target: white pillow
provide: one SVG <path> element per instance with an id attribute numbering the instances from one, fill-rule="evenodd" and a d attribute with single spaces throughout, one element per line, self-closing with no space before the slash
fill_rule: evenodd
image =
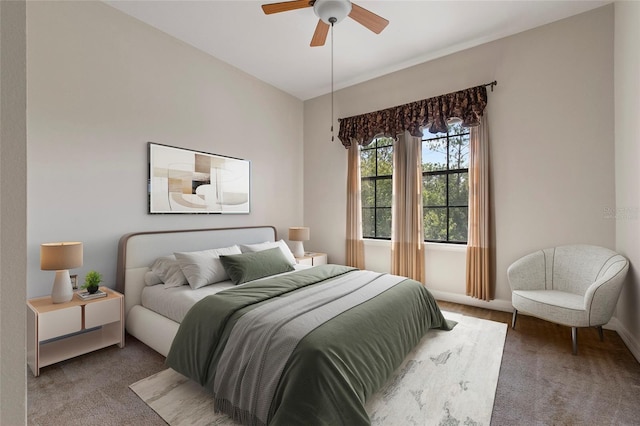
<path id="1" fill-rule="evenodd" d="M 145 283 L 147 286 L 151 286 L 163 283 L 162 279 L 154 272 L 150 270 L 145 273 L 144 278 Z"/>
<path id="2" fill-rule="evenodd" d="M 255 252 L 277 247 L 281 249 L 285 257 L 292 266 L 297 264 L 296 260 L 293 254 L 288 246 L 283 239 L 275 242 L 267 242 L 255 244 L 247 245 L 241 245 L 240 248 L 243 253 L 250 252 Z"/>
<path id="3" fill-rule="evenodd" d="M 188 284 L 187 280 L 180 267 L 180 266 L 174 255 L 157 258 L 150 270 L 155 273 L 163 282 L 165 288 L 177 287 Z"/>
<path id="4" fill-rule="evenodd" d="M 229 277 L 224 268 L 219 258 L 220 255 L 228 255 L 241 254 L 240 248 L 236 245 L 230 247 L 191 252 L 176 252 L 174 254 L 191 288 L 196 289 L 208 285 L 222 281 L 229 280 Z"/>

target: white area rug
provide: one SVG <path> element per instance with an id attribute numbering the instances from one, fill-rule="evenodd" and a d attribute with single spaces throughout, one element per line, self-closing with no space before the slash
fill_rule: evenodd
<path id="1" fill-rule="evenodd" d="M 430 330 L 379 392 L 369 399 L 366 406 L 372 425 L 390 426 L 401 425 L 490 425 L 491 416 L 507 328 L 506 324 L 469 317 L 454 313 L 444 312 L 445 317 L 459 323 L 450 331 Z M 202 425 L 237 425 L 225 415 L 214 413 L 213 400 L 210 394 L 199 385 L 171 369 L 167 369 L 131 385 L 130 388 L 171 426 Z"/>

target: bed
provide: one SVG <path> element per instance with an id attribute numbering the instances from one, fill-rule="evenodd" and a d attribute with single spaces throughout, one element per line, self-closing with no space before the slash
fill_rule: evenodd
<path id="1" fill-rule="evenodd" d="M 451 325 L 444 318 L 432 296 L 420 283 L 401 277 L 332 264 L 303 268 L 297 265 L 282 271 L 284 263 L 290 262 L 285 251 L 274 247 L 279 241 L 273 226 L 131 233 L 120 238 L 116 288 L 125 295 L 126 328 L 129 333 L 166 357 L 168 366 L 199 383 L 214 394 L 217 408 L 244 424 L 308 424 L 370 424 L 363 404 L 386 380 L 429 328 L 449 329 Z M 171 254 L 198 253 L 227 249 L 235 245 L 243 247 L 242 254 L 221 252 L 219 259 L 232 282 L 224 281 L 196 288 L 189 285 L 165 289 L 160 285 L 149 285 L 150 278 L 157 269 L 158 260 Z M 159 294 L 182 300 L 169 311 L 154 299 Z M 251 253 L 244 253 L 244 247 L 262 247 Z"/>

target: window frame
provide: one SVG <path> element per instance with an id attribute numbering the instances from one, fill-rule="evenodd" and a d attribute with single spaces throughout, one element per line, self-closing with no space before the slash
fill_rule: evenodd
<path id="1" fill-rule="evenodd" d="M 393 190 L 393 161 L 394 139 L 383 136 L 375 138 L 368 146 L 359 146 L 361 180 L 361 189 L 366 181 L 374 182 L 373 189 L 374 205 L 365 207 L 361 193 L 362 232 L 364 239 L 382 241 L 390 241 L 392 236 L 380 236 L 378 231 L 378 210 L 388 210 L 391 222 L 392 206 L 378 206 L 377 182 L 389 180 Z M 470 128 L 463 128 L 455 134 L 451 130 L 454 125 L 449 125 L 447 133 L 441 133 L 434 135 L 427 132 L 427 137 L 424 131 L 421 140 L 424 150 L 424 142 L 431 140 L 442 139 L 446 140 L 446 170 L 422 171 L 422 184 L 424 189 L 424 179 L 428 176 L 445 176 L 445 193 L 446 205 L 436 206 L 427 206 L 423 204 L 423 238 L 424 243 L 464 245 L 468 244 L 468 234 L 464 241 L 451 240 L 449 222 L 452 208 L 465 208 L 468 218 L 468 196 L 465 204 L 451 204 L 449 186 L 449 180 L 451 176 L 462 173 L 466 174 L 468 183 L 469 175 L 469 168 L 451 169 L 449 165 L 450 148 L 451 144 L 450 139 L 460 136 L 466 137 L 470 151 Z M 427 239 L 424 221 L 426 209 L 444 209 L 446 216 L 446 240 Z M 375 162 L 376 174 L 371 176 L 362 176 L 362 151 L 375 151 Z M 391 147 L 391 174 L 379 175 L 379 149 Z M 366 212 L 373 210 L 373 225 L 374 235 L 365 235 L 364 225 Z M 387 139 L 388 143 L 384 145 L 378 145 L 380 139 Z"/>
<path id="2" fill-rule="evenodd" d="M 380 236 L 378 232 L 378 222 L 379 210 L 384 210 L 389 212 L 389 217 L 391 220 L 392 210 L 392 198 L 388 206 L 378 206 L 378 183 L 382 181 L 388 181 L 393 192 L 393 159 L 394 139 L 386 136 L 380 136 L 375 138 L 371 143 L 366 146 L 359 146 L 359 152 L 361 163 L 360 167 L 361 177 L 361 194 L 364 182 L 373 182 L 373 193 L 374 199 L 373 206 L 365 206 L 361 196 L 362 230 L 363 238 L 375 240 L 391 240 L 391 235 L 387 236 Z M 362 151 L 375 151 L 375 175 L 369 176 L 362 176 Z M 391 169 L 390 174 L 380 175 L 379 166 L 379 153 L 381 149 L 386 149 L 391 147 Z M 365 212 L 373 210 L 373 227 L 374 235 L 365 235 L 364 228 L 365 216 Z M 383 139 L 387 140 L 386 145 L 379 145 L 379 141 Z"/>
<path id="3" fill-rule="evenodd" d="M 469 167 L 457 169 L 450 169 L 450 139 L 461 136 L 467 138 L 470 155 L 470 129 L 461 127 L 462 132 L 452 133 L 451 130 L 455 124 L 450 124 L 446 133 L 431 134 L 425 129 L 421 140 L 423 152 L 425 142 L 436 140 L 446 140 L 446 169 L 439 170 L 425 171 L 423 166 L 422 177 L 422 183 L 424 191 L 424 185 L 425 177 L 432 176 L 444 176 L 445 180 L 444 188 L 445 190 L 445 199 L 446 205 L 426 206 L 424 202 L 422 208 L 424 243 L 466 245 L 468 242 L 468 232 L 464 241 L 451 240 L 450 235 L 450 228 L 449 224 L 452 208 L 466 208 L 467 218 L 468 214 L 469 205 L 467 196 L 466 204 L 460 204 L 452 205 L 450 199 L 449 180 L 452 175 L 464 173 L 467 177 L 467 183 L 469 179 Z M 441 209 L 445 210 L 446 232 L 446 239 L 442 240 L 428 239 L 426 237 L 427 228 L 424 222 L 426 209 L 437 210 Z"/>

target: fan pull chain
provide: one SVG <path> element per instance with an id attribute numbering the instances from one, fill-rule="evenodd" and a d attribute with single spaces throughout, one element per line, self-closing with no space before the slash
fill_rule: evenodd
<path id="1" fill-rule="evenodd" d="M 336 18 L 330 18 L 331 28 L 331 141 L 334 142 L 334 125 L 333 127 L 334 121 L 334 66 L 333 62 L 334 52 L 333 29 Z"/>

